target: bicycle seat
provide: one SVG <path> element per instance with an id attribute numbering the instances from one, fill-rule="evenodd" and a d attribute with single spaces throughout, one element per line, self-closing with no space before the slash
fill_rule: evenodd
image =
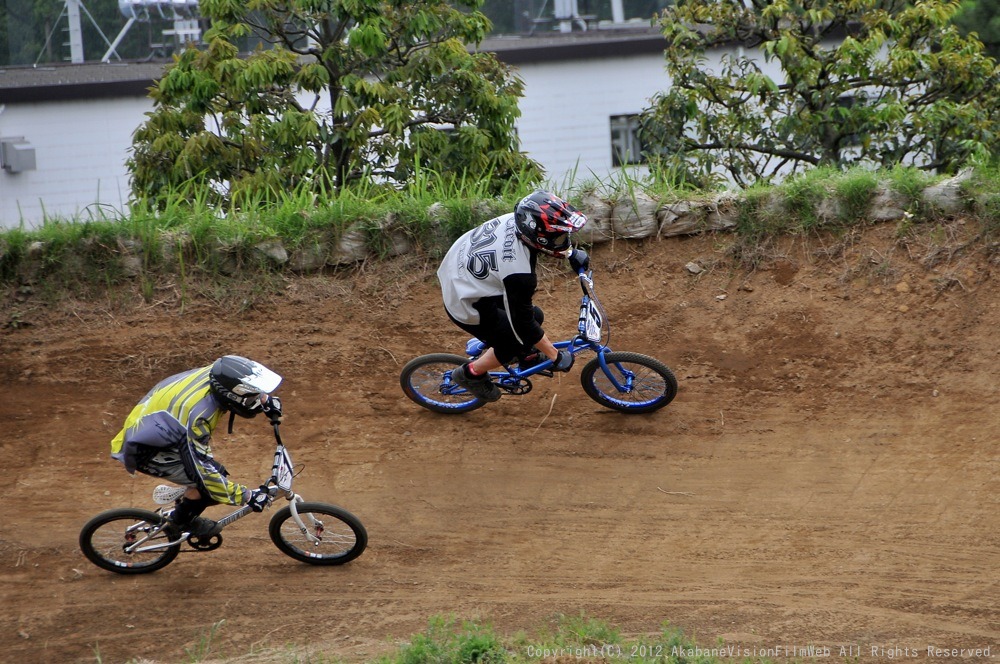
<path id="1" fill-rule="evenodd" d="M 172 503 L 183 495 L 186 491 L 186 487 L 179 486 L 159 485 L 153 490 L 153 499 L 155 503 L 162 505 Z"/>
<path id="2" fill-rule="evenodd" d="M 486 349 L 486 345 L 482 341 L 477 338 L 471 338 L 466 342 L 465 353 L 471 357 L 478 357 Z"/>

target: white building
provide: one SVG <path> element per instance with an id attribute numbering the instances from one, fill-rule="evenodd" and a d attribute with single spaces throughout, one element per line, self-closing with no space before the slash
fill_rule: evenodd
<path id="1" fill-rule="evenodd" d="M 629 27 L 620 25 L 612 28 L 553 35 L 491 39 L 482 46 L 513 67 L 525 84 L 517 130 L 522 149 L 543 166 L 548 180 L 557 188 L 569 184 L 571 180 L 602 179 L 620 166 L 625 166 L 639 156 L 638 144 L 634 141 L 637 115 L 649 106 L 651 97 L 669 88 L 669 80 L 664 69 L 664 40 L 658 29 L 642 25 Z"/>
<path id="2" fill-rule="evenodd" d="M 0 227 L 35 226 L 47 217 L 85 220 L 125 211 L 130 193 L 126 165 L 133 133 L 153 106 L 146 93 L 163 71 L 163 63 L 93 64 L 0 69 Z M 664 39 L 657 29 L 644 24 L 619 23 L 568 32 L 552 29 L 526 36 L 492 38 L 480 46 L 511 65 L 526 84 L 517 129 L 522 149 L 544 167 L 549 182 L 557 189 L 566 186 L 573 175 L 577 181 L 604 177 L 638 154 L 634 138 L 635 116 L 648 107 L 650 98 L 670 85 L 664 69 Z"/>
<path id="3" fill-rule="evenodd" d="M 34 226 L 46 218 L 86 220 L 126 209 L 129 192 L 129 181 L 125 165 L 133 133 L 153 106 L 146 92 L 163 70 L 163 63 L 155 64 L 85 64 L 0 70 L 0 227 Z M 19 149 L 11 156 L 11 145 Z"/>

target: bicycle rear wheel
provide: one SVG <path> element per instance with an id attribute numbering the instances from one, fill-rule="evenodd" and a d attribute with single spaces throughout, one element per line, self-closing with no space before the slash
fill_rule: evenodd
<path id="1" fill-rule="evenodd" d="M 342 508 L 328 504 L 312 502 L 298 502 L 295 508 L 304 527 L 305 532 L 293 518 L 290 505 L 280 509 L 272 518 L 269 525 L 270 538 L 280 551 L 299 561 L 315 565 L 341 565 L 353 560 L 362 554 L 367 545 L 367 532 L 358 518 Z"/>
<path id="2" fill-rule="evenodd" d="M 400 373 L 400 384 L 406 396 L 419 405 L 435 412 L 454 414 L 468 412 L 482 407 L 486 403 L 451 381 L 451 372 L 469 360 L 465 357 L 457 355 L 439 353 L 417 357 L 406 364 Z"/>
<path id="3" fill-rule="evenodd" d="M 581 383 L 588 396 L 605 407 L 624 413 L 636 414 L 653 412 L 669 404 L 676 395 L 678 384 L 673 372 L 664 364 L 652 357 L 630 352 L 611 352 L 603 354 L 610 375 L 601 367 L 599 355 L 585 365 L 581 373 Z"/>
<path id="4" fill-rule="evenodd" d="M 166 546 L 170 541 L 165 530 L 159 529 L 164 517 L 150 511 L 131 508 L 122 508 L 104 512 L 94 517 L 82 528 L 79 538 L 79 546 L 88 560 L 106 570 L 120 574 L 136 574 L 149 573 L 165 567 L 177 557 L 180 549 L 180 541 L 171 546 Z M 125 549 L 139 543 L 130 554 Z"/>

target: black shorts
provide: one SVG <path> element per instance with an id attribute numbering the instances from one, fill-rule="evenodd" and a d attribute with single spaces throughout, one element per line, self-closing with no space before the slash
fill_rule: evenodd
<path id="1" fill-rule="evenodd" d="M 449 318 L 459 327 L 480 340 L 488 347 L 493 348 L 498 361 L 505 365 L 509 364 L 514 359 L 531 351 L 532 346 L 523 344 L 518 340 L 510 324 L 501 296 L 481 299 L 473 306 L 480 313 L 480 322 L 476 324 L 463 323 L 457 320 L 446 310 Z M 541 325 L 544 320 L 544 314 L 540 307 L 534 305 L 534 318 Z"/>

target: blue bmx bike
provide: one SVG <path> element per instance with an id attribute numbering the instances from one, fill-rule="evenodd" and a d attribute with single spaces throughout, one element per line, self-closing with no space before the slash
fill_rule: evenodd
<path id="1" fill-rule="evenodd" d="M 610 328 L 606 314 L 595 294 L 592 272 L 580 270 L 579 278 L 583 293 L 581 301 L 577 335 L 570 340 L 555 342 L 555 348 L 577 354 L 589 350 L 596 355 L 583 366 L 580 377 L 584 392 L 600 405 L 619 412 L 631 414 L 649 413 L 664 407 L 674 399 L 678 388 L 677 381 L 671 369 L 657 359 L 638 353 L 612 351 L 609 346 Z M 407 363 L 401 371 L 400 382 L 405 395 L 419 405 L 432 411 L 453 414 L 464 413 L 483 407 L 486 403 L 452 381 L 452 372 L 468 361 L 479 356 L 487 348 L 479 339 L 473 338 L 466 343 L 465 355 L 436 353 L 419 356 Z M 525 395 L 532 390 L 531 376 L 553 377 L 552 360 L 545 360 L 526 367 L 517 362 L 489 374 L 503 393 L 511 395 Z"/>

